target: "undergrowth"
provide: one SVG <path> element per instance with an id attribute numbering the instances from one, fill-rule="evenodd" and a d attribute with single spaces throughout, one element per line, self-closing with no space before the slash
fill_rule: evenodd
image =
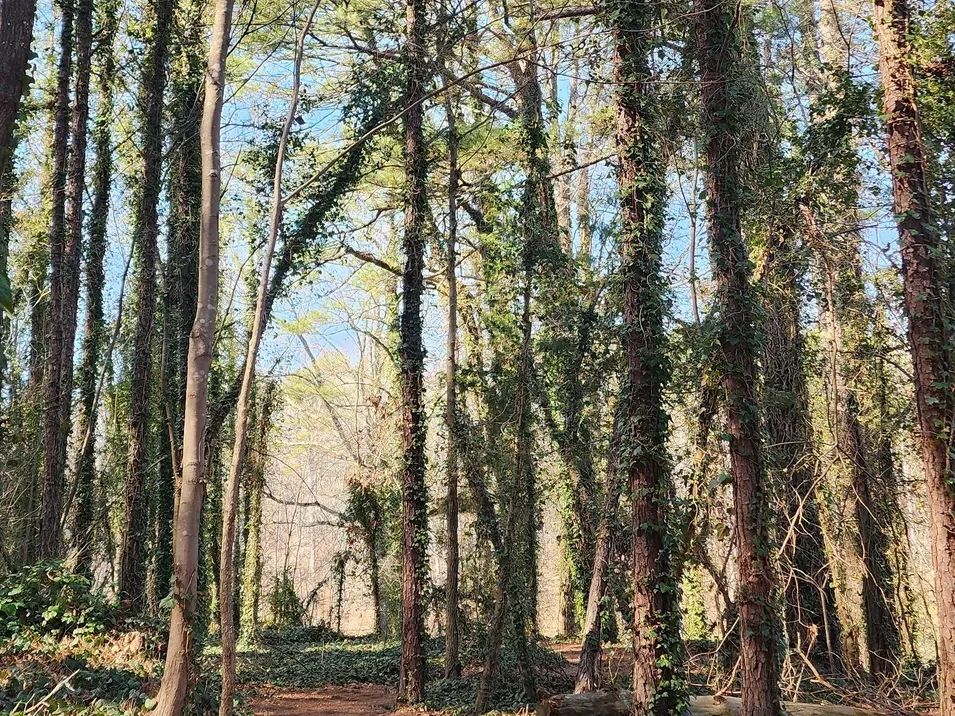
<path id="1" fill-rule="evenodd" d="M 60 562 L 41 562 L 0 580 L 0 713 L 40 713 L 61 716 L 116 716 L 149 711 L 154 705 L 163 663 L 165 629 L 160 621 L 128 617 L 116 605 L 97 592 L 86 577 L 71 573 Z M 217 712 L 218 684 L 203 678 L 195 686 L 191 716 L 202 716 Z"/>

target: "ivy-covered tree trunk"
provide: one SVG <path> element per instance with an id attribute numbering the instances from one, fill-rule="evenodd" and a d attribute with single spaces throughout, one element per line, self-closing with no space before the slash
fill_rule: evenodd
<path id="1" fill-rule="evenodd" d="M 107 226 L 113 170 L 112 145 L 113 84 L 116 67 L 113 45 L 117 28 L 116 2 L 110 0 L 101 4 L 97 32 L 96 56 L 98 60 L 99 98 L 93 133 L 95 156 L 93 171 L 93 200 L 89 226 L 89 241 L 86 251 L 85 268 L 86 290 L 86 312 L 81 364 L 78 371 L 80 394 L 79 450 L 76 469 L 76 501 L 73 525 L 73 547 L 78 571 L 87 572 L 91 569 L 96 478 L 96 409 L 99 385 L 98 374 L 107 338 L 104 323 L 103 295 L 105 282 L 104 264 L 107 245 Z"/>
<path id="2" fill-rule="evenodd" d="M 934 223 L 927 182 L 925 146 L 922 139 L 912 62 L 910 11 L 907 0 L 874 0 L 874 21 L 879 47 L 883 97 L 883 109 L 892 174 L 894 207 L 901 247 L 905 313 L 909 323 L 909 336 L 916 392 L 916 409 L 920 433 L 922 463 L 928 486 L 938 619 L 938 635 L 940 716 L 955 715 L 955 492 L 950 454 L 952 437 L 950 370 L 949 331 L 944 318 L 944 291 L 937 261 L 939 250 L 939 230 Z"/>
<path id="3" fill-rule="evenodd" d="M 260 403 L 257 429 L 252 441 L 246 474 L 245 488 L 246 498 L 245 529 L 246 533 L 243 559 L 240 618 L 239 623 L 239 642 L 243 644 L 254 644 L 258 639 L 260 626 L 259 617 L 262 571 L 262 547 L 261 543 L 262 517 L 262 503 L 264 496 L 271 420 L 277 398 L 278 386 L 270 382 L 264 389 Z"/>
<path id="4" fill-rule="evenodd" d="M 743 72 L 739 21 L 734 14 L 735 6 L 719 0 L 701 0 L 695 5 L 696 43 L 700 74 L 705 143 L 708 238 L 720 312 L 719 345 L 732 478 L 736 544 L 740 585 L 737 600 L 740 615 L 742 716 L 781 716 L 777 646 L 780 622 L 774 598 L 771 494 L 763 461 L 756 360 L 759 348 L 756 327 L 756 309 L 751 282 L 752 267 L 741 233 L 741 218 L 747 201 L 741 175 L 742 120 L 738 100 L 744 90 L 740 83 Z"/>
<path id="5" fill-rule="evenodd" d="M 194 619 L 197 603 L 197 587 L 199 566 L 200 524 L 206 467 L 204 449 L 208 391 L 218 300 L 218 270 L 219 212 L 221 188 L 220 133 L 226 62 L 232 23 L 233 0 L 216 0 L 214 21 L 206 71 L 200 137 L 202 152 L 202 205 L 200 229 L 197 312 L 190 337 L 189 356 L 186 374 L 186 394 L 181 485 L 175 510 L 173 600 L 165 665 L 156 708 L 156 716 L 181 716 L 190 679 Z"/>
<path id="6" fill-rule="evenodd" d="M 41 490 L 41 511 L 38 536 L 40 558 L 58 557 L 62 549 L 61 515 L 68 430 L 68 425 L 63 422 L 64 413 L 69 417 L 69 409 L 63 410 L 64 400 L 68 406 L 71 387 L 64 383 L 64 357 L 67 352 L 65 319 L 68 314 L 64 276 L 69 273 L 67 250 L 66 210 L 67 156 L 69 137 L 69 98 L 73 51 L 74 16 L 75 10 L 73 0 L 60 0 L 61 25 L 59 38 L 52 152 L 53 160 L 50 181 L 52 201 L 48 239 L 50 255 L 50 294 L 49 339 L 43 381 L 43 452 Z"/>
<path id="7" fill-rule="evenodd" d="M 121 550 L 118 592 L 135 612 L 146 608 L 146 573 L 145 546 L 147 531 L 147 460 L 150 431 L 150 382 L 152 374 L 154 321 L 156 309 L 158 246 L 158 212 L 162 181 L 163 139 L 163 112 L 166 81 L 166 70 L 175 0 L 159 0 L 151 6 L 152 35 L 143 70 L 139 95 L 142 112 L 142 173 L 134 204 L 132 237 L 137 266 L 136 319 L 130 382 L 129 446 L 125 485 L 125 517 Z"/>
<path id="8" fill-rule="evenodd" d="M 423 396 L 424 355 L 421 311 L 425 245 L 428 219 L 427 160 L 423 127 L 425 87 L 427 80 L 426 5 L 424 0 L 409 0 L 406 7 L 406 44 L 404 55 L 406 77 L 404 126 L 405 140 L 404 155 L 406 178 L 405 217 L 403 241 L 405 260 L 402 276 L 402 308 L 400 320 L 400 374 L 402 455 L 401 476 L 402 495 L 401 656 L 398 695 L 400 701 L 415 703 L 423 701 L 425 678 L 423 592 L 426 566 L 427 528 L 427 492 L 425 484 L 426 430 Z"/>
<path id="9" fill-rule="evenodd" d="M 617 89 L 616 137 L 621 215 L 620 255 L 623 290 L 623 327 L 624 377 L 622 389 L 621 469 L 626 471 L 632 508 L 633 690 L 634 714 L 667 716 L 683 709 L 687 698 L 680 630 L 679 595 L 672 555 L 672 536 L 666 526 L 674 508 L 674 493 L 667 450 L 669 419 L 664 403 L 664 390 L 670 377 L 664 328 L 665 286 L 662 275 L 662 249 L 666 194 L 665 171 L 659 152 L 659 111 L 650 61 L 656 12 L 652 0 L 621 1 L 614 9 L 614 79 Z"/>

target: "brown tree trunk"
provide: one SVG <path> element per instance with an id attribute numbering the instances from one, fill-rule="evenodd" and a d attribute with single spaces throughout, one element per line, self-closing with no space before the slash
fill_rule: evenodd
<path id="1" fill-rule="evenodd" d="M 952 436 L 951 409 L 953 402 L 946 378 L 951 370 L 942 305 L 943 296 L 936 258 L 939 248 L 939 233 L 933 221 L 926 178 L 926 160 L 915 93 L 915 82 L 911 63 L 910 12 L 907 0 L 874 0 L 874 19 L 880 54 L 884 112 L 893 183 L 894 211 L 896 216 L 901 246 L 905 312 L 909 322 L 909 340 L 915 379 L 917 415 L 920 431 L 921 453 L 929 497 L 938 622 L 940 716 L 955 715 L 955 496 L 950 455 Z"/>
<path id="2" fill-rule="evenodd" d="M 696 41 L 699 60 L 707 167 L 706 178 L 708 232 L 712 264 L 720 309 L 719 346 L 724 372 L 722 381 L 725 394 L 727 427 L 734 490 L 735 536 L 738 557 L 742 704 L 742 716 L 781 716 L 777 643 L 780 630 L 779 617 L 774 600 L 771 533 L 771 496 L 763 462 L 757 389 L 756 356 L 758 352 L 754 297 L 750 284 L 752 268 L 741 233 L 741 216 L 745 202 L 740 170 L 741 118 L 735 97 L 743 90 L 738 84 L 742 75 L 739 19 L 734 16 L 736 6 L 717 0 L 700 0 L 696 8 Z"/>
<path id="3" fill-rule="evenodd" d="M 282 179 L 290 134 L 297 115 L 301 77 L 301 69 L 306 41 L 318 6 L 314 4 L 299 35 L 294 60 L 290 102 L 279 140 L 274 171 L 269 231 L 263 257 L 252 328 L 246 352 L 243 377 L 236 408 L 235 431 L 231 466 L 223 493 L 222 532 L 219 565 L 219 599 L 220 633 L 222 648 L 222 685 L 219 716 L 231 716 L 234 708 L 236 642 L 234 604 L 235 544 L 239 506 L 239 488 L 246 457 L 250 408 L 257 356 L 266 325 L 266 298 L 277 239 L 282 227 L 283 213 Z"/>
<path id="4" fill-rule="evenodd" d="M 99 69 L 99 104 L 94 129 L 95 160 L 93 170 L 93 200 L 85 269 L 87 298 L 82 360 L 78 373 L 80 388 L 81 420 L 79 433 L 81 442 L 76 466 L 76 506 L 73 525 L 73 546 L 78 571 L 87 572 L 91 567 L 93 511 L 95 487 L 95 469 L 97 380 L 98 369 L 107 336 L 104 325 L 103 292 L 105 281 L 104 263 L 107 243 L 106 235 L 113 167 L 112 149 L 113 76 L 115 72 L 115 58 L 112 46 L 117 28 L 115 13 L 104 14 L 103 26 L 97 29 L 101 35 L 98 41 Z"/>
<path id="5" fill-rule="evenodd" d="M 163 113 L 168 51 L 174 8 L 173 0 L 158 0 L 152 7 L 153 36 L 143 72 L 140 99 L 144 112 L 142 132 L 142 176 L 134 206 L 133 244 L 138 263 L 136 321 L 130 391 L 129 445 L 125 485 L 125 518 L 120 556 L 119 595 L 138 613 L 146 608 L 146 571 L 144 550 L 147 531 L 147 456 L 149 436 L 149 411 L 153 352 L 152 347 L 156 306 L 158 246 L 158 212 L 162 178 L 163 132 Z"/>
<path id="6" fill-rule="evenodd" d="M 633 714 L 667 716 L 680 710 L 686 698 L 682 645 L 679 630 L 679 593 L 674 573 L 667 522 L 673 510 L 674 494 L 667 451 L 669 420 L 663 394 L 669 375 L 664 326 L 665 284 L 661 275 L 664 212 L 666 192 L 665 175 L 657 144 L 659 112 L 650 64 L 655 10 L 651 0 L 620 2 L 614 12 L 614 77 L 617 90 L 616 141 L 619 164 L 618 175 L 622 225 L 619 246 L 624 299 L 623 324 L 624 380 L 622 390 L 624 428 L 621 435 L 621 468 L 627 472 L 632 507 L 633 691 Z"/>
<path id="7" fill-rule="evenodd" d="M 0 5 L 0 46 L 5 50 L 0 55 L 0 178 L 6 174 L 7 168 L 11 165 L 16 143 L 16 123 L 22 97 L 28 86 L 29 81 L 28 68 L 36 4 L 36 0 L 4 0 Z"/>
<path id="8" fill-rule="evenodd" d="M 190 337 L 185 414 L 181 487 L 177 500 L 174 539 L 173 605 L 165 664 L 156 710 L 157 716 L 182 716 L 191 665 L 192 630 L 195 611 L 199 560 L 200 520 L 207 467 L 204 446 L 209 374 L 211 366 L 218 299 L 218 268 L 219 214 L 221 185 L 220 132 L 226 61 L 229 44 L 233 4 L 232 0 L 217 0 L 207 66 L 200 137 L 202 150 L 202 209 L 200 233 L 198 308 Z"/>
<path id="9" fill-rule="evenodd" d="M 423 354 L 421 312 L 424 260 L 428 210 L 426 178 L 427 160 L 423 128 L 425 87 L 427 66 L 425 36 L 427 18 L 425 0 L 408 0 L 406 11 L 407 34 L 405 56 L 407 78 L 404 121 L 405 143 L 406 199 L 403 244 L 405 260 L 402 276 L 402 310 L 400 320 L 401 423 L 402 443 L 402 520 L 401 629 L 402 641 L 398 695 L 399 702 L 416 703 L 423 700 L 425 679 L 423 592 L 427 538 L 427 492 L 425 484 L 426 430 L 423 400 Z"/>
<path id="10" fill-rule="evenodd" d="M 607 469 L 606 487 L 596 539 L 592 572 L 583 627 L 583 638 L 575 685 L 575 693 L 589 692 L 598 688 L 602 637 L 601 627 L 602 617 L 602 607 L 606 589 L 606 575 L 613 548 L 613 528 L 617 521 L 620 496 L 623 486 L 623 474 L 620 468 L 619 452 L 621 439 L 621 405 L 615 409 Z"/>
<path id="11" fill-rule="evenodd" d="M 53 164 L 51 175 L 52 204 L 49 235 L 50 261 L 50 333 L 43 393 L 43 449 L 41 507 L 39 530 L 40 558 L 58 557 L 62 549 L 61 510 L 68 430 L 68 426 L 63 424 L 63 402 L 69 402 L 68 392 L 64 397 L 63 367 L 66 351 L 66 304 L 64 275 L 68 274 L 66 245 L 68 241 L 65 223 L 70 79 L 72 66 L 74 10 L 73 0 L 60 0 L 61 22 L 56 97 L 54 101 Z"/>
<path id="12" fill-rule="evenodd" d="M 456 270 L 458 163 L 458 142 L 455 109 L 450 98 L 445 104 L 447 120 L 449 164 L 448 189 L 448 226 L 446 278 L 448 285 L 448 316 L 446 386 L 446 414 L 445 419 L 448 443 L 446 461 L 446 474 L 447 486 L 446 509 L 447 551 L 445 678 L 461 678 L 461 665 L 459 657 L 459 530 L 458 479 L 456 382 L 457 340 L 457 283 Z"/>

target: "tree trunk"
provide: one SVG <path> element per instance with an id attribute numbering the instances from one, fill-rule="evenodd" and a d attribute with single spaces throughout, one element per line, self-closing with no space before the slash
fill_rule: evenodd
<path id="1" fill-rule="evenodd" d="M 50 306 L 49 325 L 50 333 L 46 369 L 44 373 L 43 448 L 41 513 L 39 529 L 39 557 L 51 559 L 60 555 L 62 548 L 61 513 L 68 426 L 63 424 L 63 402 L 69 403 L 70 386 L 65 385 L 63 378 L 64 357 L 67 353 L 65 320 L 67 316 L 64 277 L 69 271 L 66 248 L 68 240 L 65 224 L 70 81 L 72 64 L 74 7 L 73 0 L 60 0 L 61 16 L 56 95 L 54 102 L 53 161 L 51 176 L 52 203 L 49 234 L 50 260 Z"/>
<path id="2" fill-rule="evenodd" d="M 246 487 L 247 506 L 245 520 L 246 533 L 242 579 L 239 642 L 250 645 L 257 642 L 259 635 L 259 605 L 261 589 L 262 561 L 261 531 L 262 527 L 262 502 L 264 494 L 271 419 L 277 398 L 278 386 L 270 382 L 264 389 L 259 410 L 259 423 L 248 465 Z"/>
<path id="3" fill-rule="evenodd" d="M 423 400 L 423 368 L 424 356 L 421 315 L 425 242 L 427 229 L 428 205 L 426 180 L 427 160 L 423 126 L 426 73 L 426 8 L 424 0 L 409 0 L 406 8 L 407 40 L 405 58 L 407 77 L 404 123 L 405 138 L 406 204 L 403 242 L 405 261 L 402 277 L 402 310 L 400 324 L 401 418 L 402 448 L 401 484 L 402 488 L 402 523 L 401 626 L 402 642 L 398 696 L 399 701 L 414 703 L 423 701 L 425 679 L 423 593 L 427 539 L 427 493 L 425 484 L 426 430 Z"/>
<path id="4" fill-rule="evenodd" d="M 617 522 L 620 496 L 623 486 L 623 474 L 620 468 L 621 417 L 622 405 L 615 408 L 610 444 L 610 453 L 608 458 L 606 488 L 595 545 L 593 568 L 589 589 L 583 630 L 584 638 L 581 648 L 574 693 L 584 693 L 596 690 L 599 685 L 599 671 L 602 642 L 602 607 L 606 590 L 606 575 L 612 553 L 613 543 L 613 528 Z"/>
<path id="5" fill-rule="evenodd" d="M 667 522 L 675 506 L 667 446 L 669 419 L 664 403 L 664 392 L 669 376 L 664 320 L 666 287 L 661 275 L 663 228 L 666 194 L 665 173 L 657 144 L 659 112 L 650 61 L 655 11 L 651 0 L 620 2 L 614 14 L 614 77 L 617 90 L 616 141 L 619 162 L 618 175 L 622 225 L 619 246 L 624 299 L 623 316 L 623 344 L 625 377 L 622 390 L 624 428 L 621 434 L 621 468 L 627 471 L 632 506 L 633 632 L 633 714 L 667 716 L 680 710 L 687 696 L 683 666 L 683 649 L 680 636 L 679 589 L 675 581 Z"/>
<path id="6" fill-rule="evenodd" d="M 926 160 L 916 99 L 910 44 L 910 12 L 907 0 L 874 0 L 874 21 L 880 52 L 884 112 L 893 183 L 894 211 L 896 216 L 901 246 L 905 312 L 909 322 L 909 340 L 915 379 L 917 415 L 920 431 L 921 453 L 929 497 L 938 622 L 940 716 L 955 715 L 955 494 L 952 487 L 952 466 L 949 458 L 952 438 L 951 408 L 953 400 L 945 379 L 951 368 L 946 349 L 948 338 L 942 308 L 942 290 L 936 259 L 939 248 L 939 233 L 933 221 L 926 179 Z"/>
<path id="7" fill-rule="evenodd" d="M 706 182 L 710 251 L 720 310 L 719 346 L 725 371 L 722 380 L 726 401 L 726 419 L 734 490 L 735 530 L 740 587 L 737 601 L 740 613 L 742 704 L 742 716 L 780 716 L 777 643 L 780 619 L 774 601 L 771 532 L 771 496 L 763 464 L 757 389 L 756 357 L 758 349 L 754 301 L 750 284 L 752 269 L 741 233 L 741 215 L 745 202 L 740 173 L 741 116 L 734 97 L 743 91 L 739 84 L 742 73 L 739 30 L 734 6 L 714 0 L 700 0 L 696 10 L 696 42 L 699 61 L 707 165 Z"/>
<path id="8" fill-rule="evenodd" d="M 456 379 L 457 343 L 457 286 L 456 267 L 458 167 L 458 142 L 455 109 L 450 99 L 445 104 L 448 127 L 449 174 L 448 179 L 448 228 L 446 278 L 448 285 L 448 316 L 446 386 L 446 414 L 445 418 L 448 444 L 446 462 L 447 495 L 446 500 L 447 559 L 445 678 L 461 678 L 461 666 L 459 654 L 459 524 L 458 485 Z"/>
<path id="9" fill-rule="evenodd" d="M 204 443 L 208 391 L 218 299 L 218 259 L 220 194 L 221 190 L 220 133 L 226 59 L 229 46 L 233 0 L 216 0 L 214 22 L 207 65 L 200 136 L 202 151 L 202 206 L 200 232 L 198 308 L 190 339 L 187 379 L 181 486 L 177 500 L 174 536 L 174 555 L 173 604 L 165 666 L 156 709 L 157 716 L 182 716 L 189 679 L 193 619 L 196 607 L 199 560 L 200 520 L 206 470 Z"/>
<path id="10" fill-rule="evenodd" d="M 0 58 L 0 177 L 4 176 L 12 162 L 16 144 L 16 124 L 22 97 L 26 92 L 29 82 L 28 66 L 36 7 L 36 0 L 5 0 L 0 6 L 0 46 L 5 49 Z"/>
<path id="11" fill-rule="evenodd" d="M 89 229 L 89 242 L 86 253 L 86 313 L 81 365 L 78 372 L 81 412 L 79 435 L 81 440 L 76 469 L 76 506 L 73 525 L 73 543 L 78 571 L 88 573 L 91 567 L 93 513 L 96 478 L 96 409 L 99 365 L 105 348 L 106 334 L 104 323 L 103 293 L 105 282 L 104 264 L 107 245 L 107 229 L 111 184 L 113 176 L 112 146 L 113 80 L 116 68 L 113 46 L 117 24 L 114 4 L 105 3 L 100 23 L 97 50 L 99 62 L 99 103 L 93 133 L 95 156 L 93 171 L 93 201 Z"/>
<path id="12" fill-rule="evenodd" d="M 239 499 L 239 487 L 246 455 L 250 406 L 257 356 L 267 319 L 265 305 L 277 239 L 282 227 L 283 211 L 282 179 L 290 134 L 297 115 L 302 65 L 305 45 L 318 5 L 312 7 L 298 38 L 294 62 L 290 102 L 279 140 L 273 179 L 273 193 L 268 237 L 264 253 L 252 327 L 245 358 L 243 380 L 237 403 L 232 461 L 223 495 L 223 509 L 221 549 L 219 568 L 220 632 L 222 647 L 222 688 L 219 712 L 220 716 L 231 716 L 234 708 L 235 672 L 234 566 L 234 555 Z"/>
<path id="13" fill-rule="evenodd" d="M 158 245 L 158 213 L 162 174 L 163 135 L 162 126 L 167 60 L 174 5 L 173 0 L 158 0 L 152 7 L 153 36 L 143 72 L 139 98 L 144 111 L 142 133 L 142 178 L 134 206 L 133 231 L 133 247 L 138 259 L 138 285 L 136 307 L 136 321 L 130 391 L 129 444 L 125 486 L 125 519 L 120 557 L 119 595 L 138 613 L 146 608 L 146 573 L 144 552 L 147 530 L 147 457 L 149 437 L 149 413 L 152 364 L 152 342 L 156 306 Z"/>

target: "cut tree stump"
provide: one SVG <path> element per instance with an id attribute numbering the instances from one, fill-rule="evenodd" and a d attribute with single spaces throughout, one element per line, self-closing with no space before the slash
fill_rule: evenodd
<path id="1" fill-rule="evenodd" d="M 589 693 L 557 695 L 543 698 L 537 709 L 537 716 L 631 716 L 632 694 L 627 691 L 609 691 L 601 690 Z M 787 703 L 783 705 L 788 716 L 872 716 L 881 712 L 868 709 L 829 704 Z M 696 696 L 690 698 L 689 716 L 740 716 L 740 699 L 735 697 L 715 698 L 711 696 Z"/>

